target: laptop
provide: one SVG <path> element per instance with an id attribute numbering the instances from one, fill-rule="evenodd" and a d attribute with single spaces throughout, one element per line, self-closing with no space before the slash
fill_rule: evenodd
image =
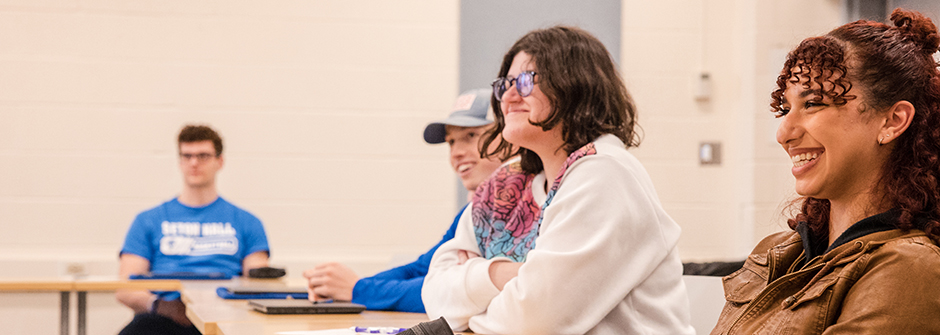
<path id="1" fill-rule="evenodd" d="M 249 300 L 248 303 L 251 308 L 265 314 L 355 314 L 360 313 L 366 309 L 364 305 L 348 302 L 312 302 L 308 300 L 294 299 L 260 299 L 258 300 Z"/>

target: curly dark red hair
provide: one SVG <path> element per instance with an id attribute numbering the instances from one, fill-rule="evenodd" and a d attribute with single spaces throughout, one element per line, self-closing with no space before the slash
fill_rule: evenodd
<path id="1" fill-rule="evenodd" d="M 899 101 L 909 101 L 916 109 L 910 127 L 899 138 L 884 167 L 879 185 L 885 201 L 902 212 L 896 227 L 903 229 L 922 229 L 931 239 L 940 244 L 940 158 L 940 74 L 937 63 L 932 56 L 940 46 L 940 35 L 930 19 L 917 12 L 895 9 L 890 17 L 894 27 L 882 23 L 862 20 L 843 25 L 824 36 L 806 39 L 790 53 L 777 82 L 777 88 L 772 94 L 771 108 L 775 113 L 780 111 L 784 91 L 790 78 L 797 76 L 808 76 L 811 81 L 803 84 L 810 85 L 814 82 L 822 87 L 822 94 L 832 99 L 835 104 L 842 105 L 856 96 L 846 94 L 854 85 L 866 95 L 863 113 L 869 110 L 885 110 Z M 792 229 L 801 221 L 806 221 L 818 239 L 828 238 L 829 200 L 805 197 L 797 217 L 787 221 Z M 926 223 L 914 224 L 913 216 L 927 216 Z"/>

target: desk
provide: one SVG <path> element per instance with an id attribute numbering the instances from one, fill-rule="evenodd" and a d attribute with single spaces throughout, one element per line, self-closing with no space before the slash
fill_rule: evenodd
<path id="1" fill-rule="evenodd" d="M 136 290 L 171 291 L 177 291 L 181 289 L 181 284 L 179 280 L 135 280 L 119 279 L 116 277 L 83 277 L 75 280 L 73 290 L 77 292 L 77 316 L 78 322 L 77 331 L 77 335 L 86 335 L 86 308 L 87 304 L 86 302 L 87 292 L 92 291 L 101 291 L 112 292 L 125 289 Z"/>
<path id="2" fill-rule="evenodd" d="M 19 278 L 15 279 L 0 279 L 0 292 L 60 292 L 61 297 L 60 304 L 60 335 L 68 335 L 69 329 L 69 320 L 70 294 L 74 287 L 72 278 L 45 278 L 41 279 L 35 278 Z"/>
<path id="3" fill-rule="evenodd" d="M 218 297 L 215 290 L 220 286 L 302 286 L 305 282 L 299 279 L 285 280 L 261 280 L 242 278 L 236 278 L 229 281 L 183 281 L 181 292 L 183 301 L 186 305 L 186 315 L 204 335 L 274 334 L 283 331 L 312 330 L 346 328 L 353 326 L 370 327 L 394 327 L 409 328 L 428 319 L 425 314 L 415 313 L 366 311 L 360 314 L 304 315 L 267 315 L 251 310 L 247 304 L 247 300 L 226 300 Z"/>
<path id="4" fill-rule="evenodd" d="M 15 291 L 26 292 L 43 292 L 56 291 L 61 293 L 60 310 L 60 335 L 69 335 L 69 319 L 70 295 L 73 290 L 77 292 L 78 321 L 77 330 L 78 335 L 86 335 L 86 299 L 88 291 L 114 291 L 122 289 L 161 290 L 173 291 L 182 288 L 179 280 L 136 280 L 132 281 L 115 277 L 105 276 L 107 277 L 83 277 L 78 279 L 70 277 L 38 279 L 27 278 L 19 279 L 0 279 L 0 292 L 11 292 Z"/>
<path id="5" fill-rule="evenodd" d="M 301 318 L 273 318 L 258 322 L 241 322 L 231 321 L 218 323 L 219 334 L 228 335 L 273 335 L 279 332 L 292 331 L 336 329 L 348 328 L 353 326 L 366 327 L 386 327 L 409 328 L 419 323 L 428 321 L 427 315 L 418 313 L 365 311 L 360 314 L 332 315 L 308 315 Z"/>

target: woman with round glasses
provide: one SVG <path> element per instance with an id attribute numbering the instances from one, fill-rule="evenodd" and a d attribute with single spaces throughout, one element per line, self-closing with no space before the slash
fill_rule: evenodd
<path id="1" fill-rule="evenodd" d="M 938 49 L 940 37 L 932 21 L 918 13 L 895 9 L 891 16 L 894 26 L 866 20 L 843 25 L 825 35 L 806 39 L 788 55 L 772 96 L 772 107 L 781 121 L 776 138 L 793 162 L 796 192 L 802 196 L 800 212 L 788 222 L 793 231 L 777 233 L 759 242 L 740 270 L 724 278 L 726 304 L 713 334 L 940 334 L 940 217 L 940 73 L 932 56 Z"/>
<path id="2" fill-rule="evenodd" d="M 540 187 L 547 195 L 539 218 L 534 246 L 520 263 L 504 257 L 473 257 L 488 254 L 479 248 L 501 248 L 505 245 L 481 245 L 477 250 L 462 250 L 464 258 L 436 252 L 421 296 L 432 319 L 442 315 L 456 330 L 470 329 L 478 333 L 511 334 L 691 334 L 687 295 L 681 278 L 682 268 L 676 245 L 681 229 L 663 210 L 645 168 L 625 149 L 637 145 L 634 105 L 605 47 L 594 37 L 578 28 L 560 26 L 527 33 L 505 55 L 494 89 L 495 128 L 484 139 L 484 155 L 506 157 L 519 153 L 524 172 L 545 175 Z M 472 227 L 459 227 L 456 239 L 485 240 L 486 236 L 476 236 Z"/>

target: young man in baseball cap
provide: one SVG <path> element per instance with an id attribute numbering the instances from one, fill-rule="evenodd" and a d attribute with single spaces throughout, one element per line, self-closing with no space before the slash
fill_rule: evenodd
<path id="1" fill-rule="evenodd" d="M 432 256 L 439 246 L 453 238 L 456 230 L 458 219 L 465 209 L 461 208 L 449 229 L 438 243 L 414 262 L 379 273 L 371 277 L 361 278 L 346 265 L 334 262 L 321 264 L 303 273 L 308 280 L 308 288 L 311 300 L 322 300 L 326 299 L 347 300 L 364 305 L 371 310 L 384 310 L 425 313 L 425 309 L 421 297 L 421 290 Z M 447 143 L 450 149 L 449 159 L 452 167 L 470 194 L 467 198 L 472 198 L 473 191 L 503 163 L 498 160 L 484 159 L 480 157 L 480 140 L 484 132 L 492 126 L 492 120 L 490 108 L 491 89 L 487 88 L 467 91 L 458 97 L 454 109 L 446 119 L 428 124 L 424 132 L 424 140 L 430 144 Z"/>

